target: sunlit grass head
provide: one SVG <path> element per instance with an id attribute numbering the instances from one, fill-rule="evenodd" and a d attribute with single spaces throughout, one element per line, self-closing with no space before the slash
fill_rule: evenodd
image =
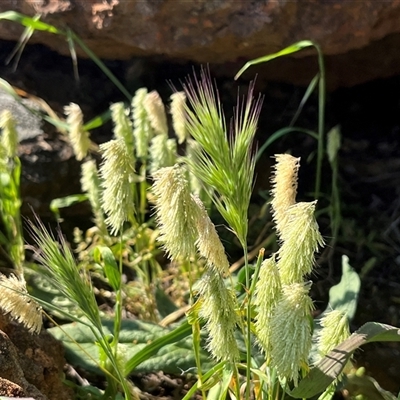
<path id="1" fill-rule="evenodd" d="M 35 223 L 29 222 L 30 233 L 35 243 L 35 249 L 34 247 L 36 261 L 43 266 L 51 281 L 61 292 L 64 296 L 72 301 L 81 309 L 83 313 L 96 328 L 101 329 L 100 315 L 93 288 L 89 277 L 86 272 L 80 271 L 76 264 L 73 254 L 64 237 L 60 233 L 57 241 L 37 217 Z"/>
<path id="2" fill-rule="evenodd" d="M 253 101 L 253 86 L 250 87 L 246 101 L 238 104 L 229 132 L 227 126 L 218 93 L 208 71 L 204 69 L 198 75 L 188 79 L 184 85 L 184 89 L 188 100 L 186 108 L 188 131 L 198 144 L 195 157 L 187 160 L 192 172 L 201 180 L 212 198 L 218 210 L 227 222 L 230 228 L 238 237 L 243 245 L 247 235 L 247 214 L 253 183 L 255 163 L 252 145 L 255 134 L 261 106 L 261 99 Z"/>
<path id="3" fill-rule="evenodd" d="M 161 168 L 153 175 L 154 181 L 152 189 L 155 196 L 156 204 L 155 203 L 156 217 L 160 232 L 159 241 L 163 244 L 166 251 L 170 258 L 175 259 L 184 258 L 188 259 L 195 254 L 195 242 L 197 238 L 196 221 L 198 217 L 198 208 L 191 198 L 189 189 L 189 185 L 185 177 L 185 173 L 183 168 L 177 164 L 172 167 Z"/>
<path id="4" fill-rule="evenodd" d="M 19 278 L 12 274 L 8 277 L 0 273 L 0 288 L 1 292 L 0 301 L 0 307 L 5 313 L 9 313 L 12 318 L 20 322 L 32 333 L 40 333 L 42 325 L 42 307 L 33 299 L 29 295 L 26 288 L 26 282 L 22 276 Z"/>
<path id="5" fill-rule="evenodd" d="M 134 188 L 133 183 L 135 174 L 134 163 L 135 162 L 133 154 L 127 150 L 124 140 L 121 138 L 116 140 L 112 140 L 101 145 L 100 148 L 103 157 L 103 161 L 100 167 L 101 184 L 103 188 L 102 197 L 102 206 L 107 216 L 106 223 L 111 229 L 112 234 L 118 233 L 129 216 L 134 215 Z"/>
<path id="6" fill-rule="evenodd" d="M 298 172 L 300 164 L 300 158 L 296 158 L 288 154 L 277 154 L 275 157 L 276 162 L 274 166 L 274 170 L 271 181 L 272 188 L 271 192 L 272 196 L 271 206 L 272 204 L 273 217 L 278 235 L 281 237 L 282 232 L 286 225 L 288 220 L 288 215 L 287 211 L 289 207 L 295 204 L 297 191 Z"/>
<path id="7" fill-rule="evenodd" d="M 10 111 L 8 110 L 3 110 L 0 115 L 0 155 L 3 159 L 5 156 L 11 158 L 15 157 L 17 154 L 18 141 L 18 137 L 16 128 L 14 120 Z M 0 162 L 4 162 L 4 160 L 0 160 Z"/>
<path id="8" fill-rule="evenodd" d="M 89 137 L 89 133 L 84 129 L 83 122 L 83 114 L 79 106 L 74 103 L 70 103 L 69 105 L 64 107 L 64 112 L 68 118 L 66 120 L 68 124 L 68 134 L 75 156 L 78 161 L 82 160 L 87 154 L 91 143 Z"/>

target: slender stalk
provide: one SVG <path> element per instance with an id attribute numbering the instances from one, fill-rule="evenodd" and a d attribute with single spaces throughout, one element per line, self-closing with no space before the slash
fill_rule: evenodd
<path id="1" fill-rule="evenodd" d="M 251 327 L 250 329 L 251 321 L 251 302 L 249 297 L 247 298 L 246 313 L 247 328 L 246 335 L 246 348 L 247 346 L 246 357 L 246 400 L 250 399 L 251 375 L 251 359 L 252 361 L 251 352 Z M 244 257 L 244 266 L 246 274 L 246 289 L 249 290 L 250 288 L 250 272 L 248 262 L 248 252 L 247 243 L 243 243 Z"/>
<path id="2" fill-rule="evenodd" d="M 322 173 L 322 163 L 324 155 L 324 139 L 325 117 L 326 88 L 325 79 L 325 69 L 323 55 L 322 51 L 319 45 L 313 43 L 318 53 L 318 61 L 320 73 L 319 81 L 318 118 L 318 145 L 317 162 L 317 166 L 315 188 L 315 199 L 318 199 L 320 194 L 321 179 Z"/>
<path id="3" fill-rule="evenodd" d="M 240 386 L 239 382 L 240 382 L 239 378 L 239 374 L 238 370 L 237 365 L 236 363 L 233 363 L 233 375 L 237 383 L 235 386 L 236 390 L 236 391 L 235 395 L 237 399 L 240 399 Z"/>
<path id="4" fill-rule="evenodd" d="M 115 315 L 114 318 L 114 337 L 112 342 L 112 346 L 115 350 L 114 354 L 117 354 L 118 348 L 120 329 L 121 331 L 122 315 L 122 292 L 121 283 L 120 283 L 119 287 L 116 293 Z M 122 272 L 123 263 L 122 262 L 122 251 L 119 251 L 119 268 L 120 282 L 121 282 Z M 122 230 L 120 236 L 120 242 L 122 247 Z"/>
<path id="5" fill-rule="evenodd" d="M 132 96 L 118 79 L 111 71 L 90 49 L 75 33 L 71 33 L 73 38 L 86 53 L 103 72 L 114 84 L 127 98 L 131 102 Z"/>

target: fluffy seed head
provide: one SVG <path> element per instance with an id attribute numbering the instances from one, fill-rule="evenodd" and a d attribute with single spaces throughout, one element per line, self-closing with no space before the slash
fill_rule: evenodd
<path id="1" fill-rule="evenodd" d="M 132 124 L 129 118 L 129 110 L 125 108 L 124 102 L 113 103 L 110 107 L 111 116 L 114 126 L 114 135 L 116 139 L 124 139 L 129 151 L 133 151 L 133 137 Z"/>
<path id="2" fill-rule="evenodd" d="M 339 310 L 332 310 L 324 315 L 320 320 L 320 324 L 322 328 L 318 333 L 317 343 L 319 352 L 323 356 L 327 355 L 330 351 L 349 337 L 350 335 L 348 320 L 347 316 Z"/>
<path id="3" fill-rule="evenodd" d="M 66 120 L 69 126 L 68 133 L 69 139 L 74 152 L 75 156 L 78 161 L 82 160 L 87 154 L 90 147 L 90 143 L 89 134 L 83 127 L 83 115 L 79 105 L 74 103 L 70 103 L 69 105 L 64 107 L 64 112 L 68 118 Z"/>
<path id="4" fill-rule="evenodd" d="M 146 88 L 139 88 L 135 93 L 135 95 L 132 100 L 132 108 L 133 130 L 133 134 L 135 142 L 135 148 L 137 157 L 142 159 L 147 157 L 148 148 L 152 133 L 152 131 L 148 117 L 146 111 L 144 107 L 144 100 L 148 92 Z"/>
<path id="5" fill-rule="evenodd" d="M 81 181 L 80 179 L 82 190 L 87 194 L 95 219 L 96 227 L 103 228 L 104 222 L 104 216 L 103 211 L 101 205 L 101 192 L 102 192 L 98 173 L 96 163 L 94 160 L 89 160 L 81 164 Z"/>
<path id="6" fill-rule="evenodd" d="M 276 163 L 274 169 L 274 173 L 271 180 L 272 188 L 271 192 L 272 198 L 271 204 L 273 211 L 273 217 L 278 235 L 280 236 L 287 222 L 287 217 L 286 212 L 289 207 L 294 204 L 297 192 L 297 182 L 300 158 L 296 158 L 288 154 L 280 154 L 275 155 Z"/>
<path id="7" fill-rule="evenodd" d="M 275 308 L 271 321 L 271 366 L 276 368 L 280 377 L 290 380 L 297 386 L 299 378 L 299 370 L 307 365 L 308 357 L 311 347 L 312 342 L 311 329 L 311 313 L 313 309 L 313 304 L 311 299 L 308 295 L 309 285 L 302 283 L 294 283 L 296 284 L 282 286 L 282 295 Z"/>
<path id="8" fill-rule="evenodd" d="M 257 314 L 255 324 L 258 342 L 265 353 L 269 356 L 270 353 L 271 319 L 277 303 L 281 295 L 281 282 L 279 272 L 276 263 L 274 255 L 268 259 L 264 260 L 260 268 L 259 279 L 256 284 L 255 293 L 255 303 L 257 310 Z"/>
<path id="9" fill-rule="evenodd" d="M 237 321 L 235 296 L 233 292 L 225 287 L 223 278 L 220 274 L 213 271 L 208 271 L 203 277 L 200 283 L 199 293 L 203 301 L 200 310 L 200 315 L 206 322 L 206 329 L 208 332 L 208 343 L 207 348 L 216 360 L 220 360 L 233 361 L 239 359 L 239 352 L 236 340 L 234 334 Z"/>
<path id="10" fill-rule="evenodd" d="M 208 215 L 203 203 L 202 202 L 199 197 L 191 195 L 192 198 L 198 208 L 198 216 L 196 223 L 198 237 L 196 241 L 196 246 L 200 255 L 205 258 L 208 267 L 217 272 L 223 276 L 227 275 L 229 271 L 229 263 L 225 253 L 225 250 L 220 240 L 214 225 Z"/>
<path id="11" fill-rule="evenodd" d="M 178 143 L 181 144 L 185 141 L 188 136 L 188 133 L 186 125 L 186 116 L 185 109 L 186 97 L 185 92 L 176 92 L 170 96 L 171 99 L 170 112 L 172 116 L 172 124 L 176 135 L 178 139 Z"/>
<path id="12" fill-rule="evenodd" d="M 42 326 L 42 315 L 41 313 L 42 309 L 40 305 L 28 295 L 26 288 L 26 283 L 23 277 L 18 278 L 12 274 L 8 277 L 0 273 L 0 283 L 1 293 L 0 300 L 0 308 L 11 315 L 12 318 L 20 322 L 27 327 L 30 332 L 39 334 Z"/>
<path id="13" fill-rule="evenodd" d="M 281 233 L 283 241 L 282 245 L 279 251 L 279 259 L 278 264 L 283 284 L 289 284 L 302 281 L 305 276 L 311 273 L 315 262 L 314 254 L 324 243 L 314 216 L 316 201 L 311 202 L 305 202 L 297 203 L 287 209 L 286 214 L 286 223 Z"/>
<path id="14" fill-rule="evenodd" d="M 161 134 L 168 135 L 168 128 L 166 116 L 165 109 L 163 102 L 157 91 L 153 91 L 148 93 L 144 99 L 143 104 L 148 116 L 150 123 L 156 134 Z"/>
<path id="15" fill-rule="evenodd" d="M 198 208 L 191 197 L 187 181 L 184 175 L 184 170 L 177 164 L 172 167 L 161 168 L 153 175 L 154 181 L 152 189 L 156 200 L 155 208 L 158 225 L 160 232 L 159 241 L 163 243 L 166 251 L 171 259 L 190 258 L 195 252 L 195 243 L 197 236 L 197 230 Z"/>
<path id="16" fill-rule="evenodd" d="M 149 170 L 152 175 L 161 168 L 171 166 L 175 164 L 177 155 L 176 144 L 175 139 L 168 139 L 167 135 L 158 135 L 152 138 L 149 151 L 150 159 L 150 163 Z"/>
<path id="17" fill-rule="evenodd" d="M 2 130 L 1 135 L 0 148 L 1 146 L 0 153 L 1 157 L 4 151 L 5 156 L 11 158 L 15 157 L 17 154 L 18 141 L 18 137 L 15 125 L 12 114 L 9 110 L 2 110 L 0 117 L 0 129 Z"/>
<path id="18" fill-rule="evenodd" d="M 105 143 L 99 146 L 102 153 L 103 161 L 100 168 L 100 174 L 102 181 L 103 192 L 102 195 L 102 205 L 103 209 L 108 216 L 106 220 L 107 225 L 111 228 L 111 234 L 115 234 L 121 229 L 123 224 L 127 219 L 129 215 L 134 215 L 134 188 L 133 183 L 135 174 L 133 154 L 127 151 L 125 143 L 123 139 L 117 139 Z"/>

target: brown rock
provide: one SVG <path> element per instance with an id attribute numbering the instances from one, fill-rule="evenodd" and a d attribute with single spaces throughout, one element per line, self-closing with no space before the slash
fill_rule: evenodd
<path id="1" fill-rule="evenodd" d="M 328 75 L 337 84 L 354 83 L 399 72 L 398 56 L 375 43 L 391 35 L 389 46 L 400 44 L 400 2 L 395 0 L 350 2 L 317 0 L 284 2 L 263 0 L 247 1 L 207 0 L 195 1 L 173 0 L 104 0 L 3 0 L 0 5 L 0 11 L 13 10 L 32 15 L 42 12 L 43 20 L 58 27 L 67 26 L 80 36 L 99 57 L 115 59 L 125 59 L 137 56 L 161 56 L 204 63 L 218 63 L 235 62 L 234 70 L 244 61 L 277 51 L 288 45 L 300 40 L 309 39 L 319 43 L 326 55 L 341 55 L 351 53 L 345 58 L 329 58 L 328 67 L 336 76 Z M 315 73 L 315 57 L 310 61 L 303 63 L 284 61 L 276 64 L 269 77 L 290 80 L 292 76 L 305 83 L 309 80 L 308 69 Z M 65 54 L 69 53 L 65 37 L 37 31 L 30 40 L 45 44 Z M 0 38 L 17 40 L 24 29 L 13 22 L 0 21 Z M 298 56 L 310 55 L 310 51 L 305 51 Z M 346 67 L 351 69 L 346 74 Z"/>
<path id="2" fill-rule="evenodd" d="M 70 389 L 63 385 L 62 380 L 63 369 L 65 361 L 63 356 L 64 352 L 61 344 L 44 330 L 38 335 L 32 335 L 21 325 L 8 320 L 8 318 L 0 314 L 0 395 L 18 397 L 26 397 L 31 396 L 37 400 L 45 400 L 49 399 L 66 400 L 72 399 L 72 394 Z"/>

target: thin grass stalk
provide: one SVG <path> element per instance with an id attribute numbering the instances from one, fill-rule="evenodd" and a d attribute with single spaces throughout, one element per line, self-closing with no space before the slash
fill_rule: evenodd
<path id="1" fill-rule="evenodd" d="M 318 53 L 318 61 L 320 72 L 319 82 L 318 115 L 318 145 L 317 162 L 317 166 L 315 188 L 315 199 L 318 200 L 320 193 L 321 180 L 322 172 L 322 163 L 324 155 L 324 140 L 325 118 L 326 89 L 325 78 L 325 68 L 323 54 L 321 49 L 319 45 L 313 42 L 312 42 Z"/>
<path id="2" fill-rule="evenodd" d="M 147 164 L 147 158 L 143 160 L 143 163 L 140 168 L 140 180 L 139 189 L 138 193 L 139 197 L 138 201 L 135 203 L 139 205 L 139 209 L 137 213 L 137 219 L 139 224 L 143 224 L 145 221 L 146 210 L 147 204 L 147 188 L 148 186 L 146 178 Z"/>
<path id="3" fill-rule="evenodd" d="M 202 393 L 202 398 L 207 399 L 206 392 L 203 385 L 204 381 L 202 369 L 200 351 L 201 335 L 201 331 L 200 320 L 198 314 L 198 310 L 197 308 L 191 311 L 196 315 L 193 315 L 191 326 L 192 326 L 193 344 L 195 359 L 197 370 L 198 382 L 200 382 L 200 389 Z M 192 286 L 190 286 L 191 297 L 192 295 Z"/>
<path id="4" fill-rule="evenodd" d="M 111 71 L 95 54 L 79 37 L 79 36 L 72 32 L 71 35 L 73 39 L 86 53 L 93 61 L 102 71 L 127 98 L 130 102 L 132 100 L 132 96 L 118 79 Z"/>
<path id="5" fill-rule="evenodd" d="M 118 289 L 116 293 L 116 303 L 114 308 L 115 312 L 114 319 L 114 337 L 111 346 L 117 351 L 118 350 L 119 336 L 121 328 L 122 320 L 122 309 L 123 311 L 122 302 L 122 289 L 120 284 Z M 123 270 L 122 251 L 120 251 L 119 256 L 119 264 L 118 262 L 119 270 L 119 276 L 122 276 Z M 122 231 L 120 234 L 120 242 L 122 246 Z M 115 353 L 116 356 L 116 351 Z"/>
<path id="6" fill-rule="evenodd" d="M 248 298 L 246 308 L 246 320 L 247 324 L 246 339 L 246 348 L 247 346 L 246 353 L 246 399 L 248 400 L 250 399 L 251 379 L 251 364 L 252 360 L 251 353 L 251 313 L 252 309 L 251 305 L 250 298 Z M 250 290 L 251 283 L 250 271 L 248 261 L 248 253 L 247 244 L 243 247 L 244 255 L 244 266 L 246 274 L 246 288 Z"/>

